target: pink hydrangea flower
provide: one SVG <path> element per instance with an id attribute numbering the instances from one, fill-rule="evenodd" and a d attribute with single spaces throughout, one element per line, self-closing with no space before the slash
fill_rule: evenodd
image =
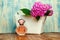
<path id="1" fill-rule="evenodd" d="M 44 16 L 44 15 L 47 11 L 48 10 L 52 8 L 49 4 L 44 4 L 40 2 L 35 2 L 31 10 L 31 15 L 34 17 L 41 16 L 39 17 L 43 16 Z M 52 11 L 49 13 L 49 17 L 51 15 Z"/>

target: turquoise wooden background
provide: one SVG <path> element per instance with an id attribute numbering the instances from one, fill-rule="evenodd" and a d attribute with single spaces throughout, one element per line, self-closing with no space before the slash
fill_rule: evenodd
<path id="1" fill-rule="evenodd" d="M 11 33 L 15 32 L 16 25 L 15 22 L 15 16 L 14 15 L 20 10 L 18 9 L 24 8 L 28 8 L 29 10 L 32 6 L 34 2 L 39 1 L 43 3 L 46 3 L 51 4 L 54 10 L 54 15 L 50 17 L 47 17 L 44 27 L 43 26 L 44 32 L 60 32 L 60 0 L 24 0 L 26 1 L 22 0 L 0 0 L 0 33 Z"/>

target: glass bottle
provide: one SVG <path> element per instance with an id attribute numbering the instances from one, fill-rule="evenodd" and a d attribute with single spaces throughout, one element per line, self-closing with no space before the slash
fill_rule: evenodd
<path id="1" fill-rule="evenodd" d="M 25 35 L 27 30 L 27 29 L 24 25 L 25 21 L 23 19 L 19 19 L 18 21 L 19 25 L 16 29 L 16 33 L 19 35 Z"/>

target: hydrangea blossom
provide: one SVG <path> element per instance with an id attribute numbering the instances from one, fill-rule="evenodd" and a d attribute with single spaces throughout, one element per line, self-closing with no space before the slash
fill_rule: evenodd
<path id="1" fill-rule="evenodd" d="M 49 4 L 44 4 L 40 2 L 35 2 L 31 10 L 31 15 L 34 17 L 40 16 L 40 17 L 45 15 L 45 14 L 47 11 L 48 10 L 52 8 Z M 50 10 L 50 12 L 48 16 L 51 16 L 53 14 L 53 10 Z"/>

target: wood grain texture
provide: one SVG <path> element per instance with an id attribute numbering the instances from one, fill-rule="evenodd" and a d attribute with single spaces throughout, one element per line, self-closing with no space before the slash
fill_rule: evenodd
<path id="1" fill-rule="evenodd" d="M 39 35 L 37 34 L 27 34 L 24 36 L 19 36 L 16 34 L 0 34 L 0 40 L 60 40 L 60 33 L 43 33 Z"/>

